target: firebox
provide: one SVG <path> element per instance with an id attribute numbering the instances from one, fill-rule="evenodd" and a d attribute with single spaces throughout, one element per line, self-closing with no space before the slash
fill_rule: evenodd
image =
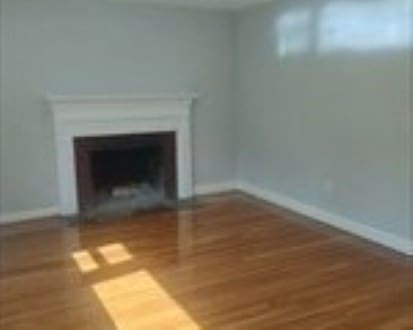
<path id="1" fill-rule="evenodd" d="M 155 206 L 167 202 L 175 201 L 177 197 L 176 154 L 176 137 L 174 132 L 163 132 L 159 133 L 110 136 L 88 137 L 78 137 L 74 139 L 77 179 L 77 189 L 80 211 L 85 212 L 99 212 Z"/>

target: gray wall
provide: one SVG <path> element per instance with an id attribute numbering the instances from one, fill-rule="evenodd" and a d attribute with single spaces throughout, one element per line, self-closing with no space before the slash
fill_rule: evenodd
<path id="1" fill-rule="evenodd" d="M 351 1 L 285 0 L 251 10 L 240 15 L 238 24 L 239 84 L 238 96 L 239 114 L 239 177 L 261 188 L 272 191 L 405 238 L 409 237 L 409 174 L 410 170 L 409 99 L 411 88 L 409 81 L 409 58 L 411 51 L 408 33 L 411 28 L 411 1 L 387 0 L 378 1 L 364 0 Z"/>
<path id="2" fill-rule="evenodd" d="M 2 154 L 1 150 L 5 149 L 4 148 L 4 129 L 3 131 L 4 122 L 2 121 L 3 95 L 3 81 L 2 77 L 3 57 L 3 53 L 2 48 L 3 50 L 2 40 L 3 42 L 2 33 L 3 29 L 2 8 L 2 0 L 0 0 L 0 215 L 2 212 L 2 181 L 3 174 L 2 176 L 3 169 Z"/>
<path id="3" fill-rule="evenodd" d="M 1 208 L 4 213 L 54 206 L 56 202 L 56 174 L 51 115 L 45 102 L 46 93 L 64 95 L 140 94 L 151 93 L 199 92 L 202 96 L 194 111 L 195 176 L 198 185 L 233 180 L 235 165 L 233 95 L 235 36 L 233 16 L 225 13 L 203 12 L 193 10 L 163 9 L 116 2 L 109 0 L 0 0 L 2 9 L 0 38 L 2 43 L 1 81 L 2 85 L 1 111 Z"/>
<path id="4" fill-rule="evenodd" d="M 283 0 L 248 10 L 236 17 L 231 14 L 179 9 L 159 9 L 105 0 L 0 0 L 0 77 L 0 212 L 12 212 L 54 206 L 56 198 L 56 179 L 51 116 L 44 99 L 45 94 L 128 94 L 196 91 L 203 95 L 195 110 L 195 160 L 196 182 L 202 184 L 234 180 L 236 158 L 239 179 L 397 235 L 408 237 L 413 227 L 409 197 L 412 168 L 409 108 L 411 89 L 409 81 L 411 46 L 403 42 L 403 33 L 388 34 L 382 29 L 402 20 L 402 0 Z"/>

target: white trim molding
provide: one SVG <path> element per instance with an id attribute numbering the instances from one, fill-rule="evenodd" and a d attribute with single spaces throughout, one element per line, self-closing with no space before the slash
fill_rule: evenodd
<path id="1" fill-rule="evenodd" d="M 58 189 L 59 193 L 59 214 L 66 216 L 76 214 L 79 210 L 76 185 L 75 158 L 74 154 L 73 141 L 76 137 L 90 137 L 112 135 L 139 134 L 161 132 L 175 132 L 177 137 L 177 160 L 178 198 L 183 199 L 192 197 L 193 193 L 192 178 L 192 149 L 191 126 L 191 112 L 192 104 L 197 95 L 193 94 L 179 94 L 175 95 L 149 95 L 120 97 L 104 96 L 77 97 L 57 96 L 48 97 L 52 108 L 54 120 L 56 153 L 57 157 Z"/>
<path id="2" fill-rule="evenodd" d="M 237 185 L 236 182 L 232 181 L 229 181 L 225 182 L 208 184 L 204 184 L 196 185 L 195 190 L 196 195 L 205 195 L 222 193 L 231 191 L 237 189 Z"/>
<path id="3" fill-rule="evenodd" d="M 269 190 L 261 188 L 247 182 L 240 182 L 238 185 L 238 189 L 244 192 L 269 202 L 286 208 L 315 220 L 345 231 L 368 240 L 379 244 L 407 255 L 413 255 L 413 242 L 408 239 L 389 233 L 355 221 L 333 213 L 314 206 L 303 203 L 282 194 L 279 194 Z"/>
<path id="4" fill-rule="evenodd" d="M 413 256 L 413 240 L 412 242 L 411 240 L 410 245 L 406 253 L 407 255 L 412 256 Z"/>
<path id="5" fill-rule="evenodd" d="M 24 211 L 10 213 L 0 214 L 0 225 L 16 223 L 26 221 L 54 216 L 58 214 L 58 209 L 53 207 L 49 208 L 36 209 L 32 210 Z"/>
<path id="6" fill-rule="evenodd" d="M 162 101 L 177 101 L 192 102 L 200 97 L 200 95 L 195 93 L 178 93 L 176 94 L 153 94 L 131 95 L 112 95 L 114 96 L 106 95 L 75 96 L 55 95 L 51 95 L 47 96 L 48 101 L 52 103 L 67 104 L 123 104 L 127 103 L 131 104 L 144 101 L 151 101 L 155 100 Z"/>

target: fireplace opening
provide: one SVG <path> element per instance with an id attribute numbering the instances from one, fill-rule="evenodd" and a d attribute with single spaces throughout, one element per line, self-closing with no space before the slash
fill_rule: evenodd
<path id="1" fill-rule="evenodd" d="M 101 150 L 92 152 L 92 172 L 93 180 L 95 184 L 95 188 L 98 195 L 127 196 L 129 188 L 129 194 L 133 193 L 136 188 L 140 185 L 147 185 L 156 188 L 162 188 L 161 182 L 161 165 L 162 161 L 161 156 L 162 149 L 158 147 L 141 148 L 120 150 Z"/>
<path id="2" fill-rule="evenodd" d="M 176 150 L 175 133 L 157 133 L 155 134 L 146 134 L 98 137 L 84 137 L 76 138 L 74 142 L 76 156 L 78 199 L 81 212 L 89 216 L 109 214 L 159 206 L 174 202 L 177 196 L 176 177 Z"/>

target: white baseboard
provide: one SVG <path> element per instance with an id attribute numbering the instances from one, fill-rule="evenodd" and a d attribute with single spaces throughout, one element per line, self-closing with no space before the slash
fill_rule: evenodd
<path id="1" fill-rule="evenodd" d="M 300 202 L 281 194 L 276 193 L 266 189 L 263 189 L 245 182 L 240 182 L 238 186 L 239 190 L 252 195 L 269 202 L 294 211 L 298 213 L 309 217 L 313 219 L 351 233 L 361 237 L 392 249 L 407 255 L 413 255 L 413 242 L 399 236 L 385 232 L 349 219 L 317 207 Z"/>
<path id="2" fill-rule="evenodd" d="M 23 211 L 11 213 L 0 214 L 0 225 L 3 224 L 7 224 L 20 222 L 30 220 L 53 216 L 57 214 L 58 214 L 58 212 L 57 208 L 46 208 Z"/>
<path id="3" fill-rule="evenodd" d="M 205 195 L 218 193 L 227 192 L 238 188 L 236 183 L 231 181 L 227 181 L 227 182 L 216 183 L 212 184 L 198 185 L 195 188 L 195 194 L 198 195 Z"/>
<path id="4" fill-rule="evenodd" d="M 408 255 L 413 256 L 413 241 L 385 232 L 349 219 L 333 213 L 311 205 L 306 204 L 281 194 L 276 193 L 269 190 L 260 188 L 246 182 L 239 182 L 229 181 L 220 183 L 212 184 L 199 185 L 195 187 L 195 195 L 202 195 L 220 193 L 235 190 L 239 190 L 274 204 L 287 208 L 316 220 L 351 233 Z M 14 223 L 39 218 L 52 216 L 59 213 L 57 208 L 46 208 L 0 215 L 0 224 Z"/>

